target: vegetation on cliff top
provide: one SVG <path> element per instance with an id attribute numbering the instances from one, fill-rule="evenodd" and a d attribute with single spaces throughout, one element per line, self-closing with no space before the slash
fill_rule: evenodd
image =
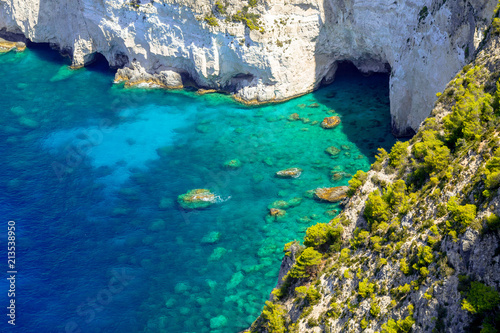
<path id="1" fill-rule="evenodd" d="M 305 248 L 296 243 L 285 248 L 287 254 L 298 258 L 279 289 L 274 290 L 272 303 L 288 310 L 275 313 L 281 326 L 275 330 L 295 332 L 301 327 L 319 326 L 325 331 L 357 331 L 369 328 L 383 332 L 409 332 L 417 324 L 420 330 L 440 332 L 454 323 L 446 321 L 445 307 L 454 306 L 471 317 L 470 331 L 495 332 L 500 328 L 500 295 L 494 288 L 482 282 L 482 274 L 468 276 L 460 275 L 457 267 L 453 267 L 447 253 L 456 243 L 465 248 L 466 233 L 470 232 L 485 236 L 500 229 L 500 218 L 492 211 L 500 184 L 500 58 L 493 58 L 484 53 L 458 73 L 439 97 L 436 107 L 417 133 L 410 141 L 396 143 L 389 153 L 381 149 L 369 173 L 360 171 L 349 181 L 350 211 L 357 211 L 357 220 L 345 213 L 327 223 L 320 223 L 308 228 L 304 242 Z M 460 304 L 441 304 L 442 298 L 437 299 L 435 289 L 453 278 L 459 278 Z M 414 316 L 414 301 L 428 305 L 430 312 L 437 313 L 432 322 L 417 322 Z M 257 332 L 272 324 L 263 314 L 250 329 Z M 497 38 L 499 22 L 495 17 L 489 38 Z M 286 311 L 299 312 L 301 316 L 290 316 Z"/>

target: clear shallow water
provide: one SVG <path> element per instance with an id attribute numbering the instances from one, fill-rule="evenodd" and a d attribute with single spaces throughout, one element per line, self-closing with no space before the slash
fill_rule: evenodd
<path id="1" fill-rule="evenodd" d="M 251 108 L 240 105 L 221 95 L 197 96 L 193 93 L 127 89 L 112 84 L 112 74 L 102 64 L 78 71 L 67 71 L 68 63 L 55 52 L 37 46 L 21 54 L 9 53 L 0 57 L 0 111 L 0 150 L 3 158 L 0 167 L 0 213 L 4 220 L 1 230 L 3 244 L 9 218 L 17 221 L 17 331 L 26 332 L 236 332 L 248 327 L 258 314 L 276 282 L 283 245 L 291 240 L 303 238 L 305 229 L 313 224 L 330 220 L 337 205 L 316 202 L 305 195 L 306 191 L 319 187 L 346 185 L 350 174 L 368 167 L 378 146 L 388 148 L 395 142 L 389 130 L 388 76 L 376 75 L 366 78 L 348 68 L 339 74 L 335 83 L 316 92 L 282 104 Z M 205 210 L 183 211 L 176 202 L 177 196 L 193 188 L 209 188 L 221 197 L 220 202 Z M 288 200 L 301 197 L 301 205 L 288 209 L 285 219 L 266 222 L 267 206 L 277 200 Z M 334 130 L 324 130 L 313 123 L 333 114 L 341 116 L 342 124 Z M 304 171 L 299 179 L 277 179 L 274 172 L 289 167 L 301 167 Z M 242 167 L 236 170 L 223 168 L 224 161 L 236 158 L 242 161 Z M 0 301 L 6 305 L 7 281 L 0 281 Z M 335 159 L 323 151 L 333 145 L 343 150 Z M 296 113 L 310 121 L 288 121 L 289 114 Z M 331 170 L 346 174 L 342 179 L 332 181 Z M 1 332 L 8 326 L 5 319 L 0 324 Z"/>

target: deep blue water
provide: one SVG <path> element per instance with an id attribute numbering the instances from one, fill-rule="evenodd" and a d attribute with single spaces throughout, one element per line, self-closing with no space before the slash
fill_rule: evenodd
<path id="1" fill-rule="evenodd" d="M 77 71 L 68 70 L 69 62 L 54 51 L 35 45 L 23 53 L 9 53 L 0 56 L 0 153 L 0 216 L 2 275 L 7 276 L 7 221 L 16 220 L 16 331 L 25 332 L 237 332 L 249 326 L 259 313 L 276 281 L 284 243 L 303 238 L 305 229 L 313 224 L 330 220 L 338 205 L 315 202 L 306 192 L 318 187 L 346 185 L 351 173 L 368 168 L 378 147 L 389 148 L 394 142 L 389 123 L 388 79 L 386 75 L 363 76 L 349 68 L 340 71 L 335 83 L 316 92 L 285 103 L 260 107 L 245 107 L 222 95 L 198 96 L 193 92 L 131 89 L 112 84 L 113 73 L 102 63 Z M 205 210 L 185 211 L 176 203 L 177 196 L 195 188 L 208 188 L 219 196 L 219 202 Z M 302 197 L 301 205 L 288 209 L 285 218 L 276 222 L 266 220 L 269 205 L 277 200 L 288 200 Z M 3 278 L 0 282 L 1 321 L 0 332 L 7 330 L 8 281 Z M 296 166 L 305 170 L 299 179 L 279 179 L 273 176 L 277 170 Z M 323 130 L 317 122 L 333 114 L 341 116 L 342 124 L 334 130 Z M 240 159 L 243 167 L 230 171 L 222 165 L 229 159 Z M 341 153 L 334 159 L 323 151 L 331 145 L 341 148 Z M 298 113 L 303 121 L 287 120 L 291 113 Z M 331 180 L 332 171 L 345 175 L 341 180 Z"/>

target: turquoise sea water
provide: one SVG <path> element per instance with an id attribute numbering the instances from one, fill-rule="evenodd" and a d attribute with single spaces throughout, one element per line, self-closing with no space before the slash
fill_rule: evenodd
<path id="1" fill-rule="evenodd" d="M 363 76 L 349 68 L 341 70 L 335 83 L 316 92 L 281 104 L 258 107 L 245 107 L 222 95 L 197 96 L 194 92 L 129 89 L 112 84 L 113 73 L 102 63 L 77 71 L 67 70 L 68 61 L 45 47 L 34 45 L 24 53 L 0 55 L 0 109 L 2 113 L 0 120 L 0 216 L 1 244 L 5 244 L 8 219 L 16 221 L 17 241 L 16 330 L 25 332 L 237 332 L 249 326 L 259 313 L 276 281 L 284 243 L 302 238 L 307 227 L 316 223 L 330 221 L 339 205 L 317 202 L 306 192 L 315 188 L 345 185 L 355 170 L 368 168 L 378 147 L 390 148 L 395 140 L 390 133 L 388 77 L 384 75 Z M 195 188 L 208 188 L 218 195 L 218 202 L 205 210 L 185 211 L 176 202 L 177 196 Z M 267 218 L 268 206 L 277 200 L 288 200 L 301 197 L 300 205 L 289 208 L 285 217 L 277 222 Z M 300 167 L 305 171 L 298 179 L 277 179 L 273 173 L 287 167 Z M 343 123 L 333 130 L 321 129 L 318 122 L 330 115 L 338 115 Z M 7 306 L 7 281 L 0 280 L 1 309 Z M 222 165 L 229 159 L 239 159 L 243 165 L 234 171 Z M 333 158 L 324 151 L 331 146 L 341 148 L 340 154 Z M 0 332 L 9 327 L 3 313 Z M 302 120 L 287 120 L 292 113 L 298 113 Z M 1 250 L 0 256 L 6 264 L 6 250 Z M 342 175 L 341 179 L 332 180 L 332 173 Z"/>

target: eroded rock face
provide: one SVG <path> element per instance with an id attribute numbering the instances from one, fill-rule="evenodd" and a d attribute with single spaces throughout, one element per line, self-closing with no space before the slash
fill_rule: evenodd
<path id="1" fill-rule="evenodd" d="M 191 79 L 200 87 L 231 91 L 238 100 L 250 103 L 285 100 L 314 90 L 322 83 L 332 82 L 339 61 L 347 60 L 352 62 L 363 72 L 391 72 L 390 87 L 391 112 L 394 132 L 401 135 L 410 134 L 428 114 L 435 100 L 435 96 L 474 53 L 496 5 L 496 0 L 481 0 L 470 2 L 431 0 L 406 0 L 396 3 L 386 1 L 300 0 L 288 2 L 281 0 L 262 0 L 248 12 L 261 15 L 259 29 L 251 30 L 242 23 L 225 22 L 224 18 L 234 14 L 247 2 L 228 0 L 227 15 L 218 15 L 218 26 L 211 26 L 203 19 L 213 11 L 211 1 L 171 0 L 144 1 L 138 6 L 131 6 L 130 1 L 120 0 L 0 0 L 0 30 L 12 33 L 22 33 L 33 42 L 48 42 L 72 55 L 73 66 L 77 67 L 92 61 L 96 52 L 103 54 L 111 66 L 125 67 L 117 72 L 117 78 L 140 84 L 179 88 Z"/>

